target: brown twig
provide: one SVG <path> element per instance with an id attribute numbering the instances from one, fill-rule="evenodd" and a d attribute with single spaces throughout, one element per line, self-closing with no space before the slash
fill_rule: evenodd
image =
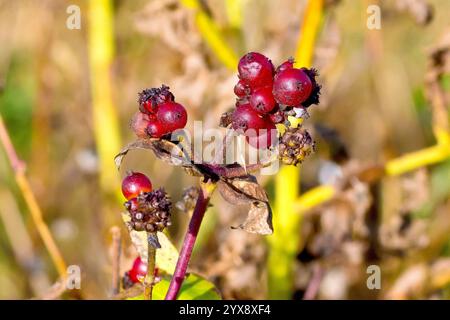
<path id="1" fill-rule="evenodd" d="M 53 238 L 47 225 L 43 219 L 42 212 L 38 204 L 29 182 L 25 175 L 25 165 L 19 158 L 11 142 L 11 140 L 7 130 L 4 124 L 3 119 L 0 114 L 0 140 L 4 147 L 8 159 L 15 174 L 15 179 L 28 207 L 39 234 L 41 237 L 61 278 L 66 279 L 66 264 Z"/>

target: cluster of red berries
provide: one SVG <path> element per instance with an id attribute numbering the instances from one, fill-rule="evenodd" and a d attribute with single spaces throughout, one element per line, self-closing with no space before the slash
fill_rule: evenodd
<path id="1" fill-rule="evenodd" d="M 238 65 L 239 80 L 234 88 L 234 92 L 238 98 L 235 109 L 230 119 L 233 129 L 243 131 L 249 144 L 256 148 L 263 149 L 272 146 L 277 137 L 276 124 L 283 123 L 289 127 L 288 116 L 299 116 L 297 110 L 304 110 L 312 104 L 317 104 L 319 100 L 320 88 L 315 79 L 317 72 L 313 69 L 302 68 L 300 69 L 294 68 L 294 60 L 290 59 L 284 62 L 275 70 L 274 66 L 269 59 L 260 53 L 250 52 L 241 58 Z"/>
<path id="2" fill-rule="evenodd" d="M 136 172 L 130 172 L 124 179 L 122 183 L 122 192 L 128 201 L 124 205 L 128 212 L 131 218 L 128 223 L 129 227 L 137 231 L 144 231 L 151 232 L 162 231 L 163 229 L 171 224 L 170 217 L 171 201 L 163 189 L 158 189 L 152 192 L 152 185 L 150 179 L 142 173 Z"/>
<path id="3" fill-rule="evenodd" d="M 170 92 L 169 87 L 163 85 L 159 88 L 146 89 L 139 93 L 139 111 L 133 118 L 131 125 L 137 136 L 141 138 L 160 138 L 175 131 L 175 130 L 184 128 L 187 122 L 187 112 L 183 105 L 176 102 L 174 95 Z"/>

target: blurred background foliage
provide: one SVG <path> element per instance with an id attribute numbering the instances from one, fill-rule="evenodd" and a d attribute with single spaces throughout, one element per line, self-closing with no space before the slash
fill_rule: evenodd
<path id="1" fill-rule="evenodd" d="M 450 3 L 444 0 L 334 1 L 324 1 L 310 63 L 319 70 L 323 93 L 320 105 L 311 107 L 311 118 L 306 122 L 317 142 L 317 152 L 289 175 L 259 177 L 275 206 L 275 234 L 269 239 L 229 229 L 242 221 L 246 208 L 232 208 L 215 195 L 206 217 L 190 268 L 213 281 L 225 299 L 289 298 L 300 299 L 305 294 L 324 299 L 373 298 L 450 298 L 450 161 L 440 158 L 438 163 L 402 174 L 370 178 L 377 165 L 396 157 L 435 145 L 436 118 L 448 118 L 448 112 L 436 116 L 434 94 L 429 85 L 430 74 L 441 68 L 440 86 L 447 109 L 449 104 Z M 131 116 L 137 109 L 137 92 L 147 87 L 169 85 L 179 101 L 188 108 L 190 129 L 194 120 L 203 120 L 206 128 L 217 127 L 220 114 L 234 105 L 233 86 L 237 79 L 235 65 L 238 57 L 249 51 L 261 51 L 278 64 L 296 53 L 304 36 L 302 29 L 307 1 L 283 0 L 210 0 L 62 1 L 0 0 L 0 113 L 19 156 L 26 164 L 26 174 L 52 234 L 67 263 L 79 265 L 82 271 L 82 289 L 79 296 L 64 294 L 65 298 L 106 298 L 110 295 L 111 271 L 111 226 L 122 227 L 124 243 L 121 271 L 128 270 L 136 254 L 121 223 L 120 177 L 129 169 L 146 172 L 156 186 L 164 186 L 175 201 L 180 199 L 184 188 L 197 182 L 179 169 L 166 166 L 148 152 L 136 151 L 128 157 L 120 174 L 114 167 L 113 156 L 126 143 L 135 139 L 128 127 Z M 59 297 L 61 293 L 51 289 L 58 275 L 34 225 L 5 153 L 0 149 L 0 298 Z M 288 207 L 295 198 L 322 185 L 333 185 L 337 192 L 325 197 L 325 202 L 314 200 L 300 212 L 276 211 Z M 368 290 L 366 267 L 371 264 L 380 265 L 382 273 L 382 290 Z M 382 30 L 369 30 L 366 25 L 369 4 L 379 4 L 382 9 Z M 179 245 L 188 220 L 186 215 L 174 210 L 174 224 L 170 229 L 171 238 Z M 81 30 L 66 28 L 67 7 L 74 4 L 81 8 Z M 277 229 L 277 222 L 287 218 L 287 230 Z M 441 65 L 432 64 L 437 55 Z"/>

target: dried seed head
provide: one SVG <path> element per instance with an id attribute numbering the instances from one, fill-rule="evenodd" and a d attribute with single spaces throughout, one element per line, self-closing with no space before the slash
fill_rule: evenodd
<path id="1" fill-rule="evenodd" d="M 146 231 L 150 232 L 161 231 L 166 227 L 170 225 L 170 220 L 171 200 L 163 189 L 158 189 L 152 192 L 142 193 L 137 197 L 125 203 L 125 208 L 127 208 L 131 218 L 129 225 L 131 228 L 137 231 Z M 131 201 L 134 201 L 133 205 L 130 204 Z"/>
<path id="2" fill-rule="evenodd" d="M 282 162 L 289 165 L 296 165 L 302 162 L 306 156 L 308 156 L 314 149 L 315 145 L 309 133 L 305 129 L 301 128 L 289 128 L 283 135 L 280 140 L 279 147 L 279 156 Z"/>

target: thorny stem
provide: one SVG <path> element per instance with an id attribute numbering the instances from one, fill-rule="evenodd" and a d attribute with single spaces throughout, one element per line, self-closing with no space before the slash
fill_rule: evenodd
<path id="1" fill-rule="evenodd" d="M 144 282 L 144 300 L 152 300 L 152 295 L 154 283 L 155 275 L 156 253 L 156 248 L 152 245 L 148 244 L 147 261 L 147 273 Z"/>
<path id="2" fill-rule="evenodd" d="M 216 186 L 215 182 L 205 182 L 207 183 L 202 183 L 196 205 L 189 224 L 188 230 L 185 236 L 183 244 L 177 263 L 165 300 L 175 300 L 179 292 L 186 275 L 187 268 L 190 260 L 193 249 L 200 227 L 203 218 L 209 203 L 210 198 Z"/>
<path id="3" fill-rule="evenodd" d="M 25 175 L 25 165 L 19 158 L 11 142 L 11 140 L 2 118 L 0 114 L 0 140 L 4 147 L 8 159 L 15 174 L 15 179 L 29 209 L 32 218 L 35 224 L 39 234 L 42 239 L 59 274 L 62 279 L 66 279 L 66 264 L 62 255 L 54 240 L 48 227 L 43 218 L 42 212 L 38 204 L 29 182 Z"/>

